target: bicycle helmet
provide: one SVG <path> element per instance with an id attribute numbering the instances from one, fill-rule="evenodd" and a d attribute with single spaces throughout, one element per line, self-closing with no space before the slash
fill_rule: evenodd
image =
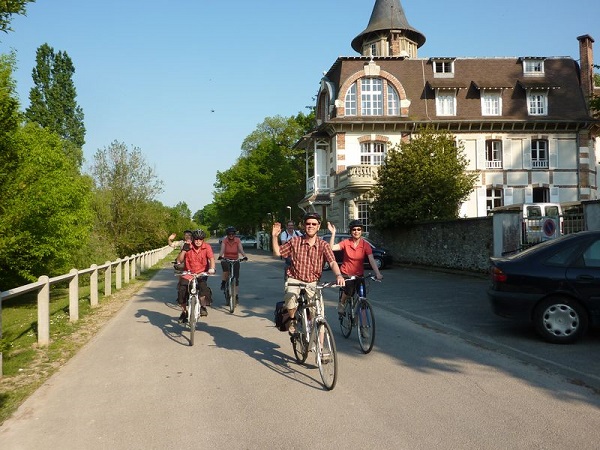
<path id="1" fill-rule="evenodd" d="M 354 220 L 350 222 L 348 226 L 349 230 L 352 230 L 352 228 L 356 227 L 360 227 L 363 228 L 363 224 L 361 220 Z"/>
<path id="2" fill-rule="evenodd" d="M 197 229 L 192 232 L 192 239 L 194 240 L 199 239 L 203 240 L 204 238 L 205 240 L 206 234 L 203 229 Z"/>
<path id="3" fill-rule="evenodd" d="M 237 231 L 235 227 L 231 226 L 228 226 L 226 230 L 226 234 L 228 234 L 233 233 L 233 234 L 237 233 Z"/>
<path id="4" fill-rule="evenodd" d="M 303 215 L 303 222 L 306 222 L 306 220 L 311 219 L 316 219 L 320 224 L 322 220 L 320 215 L 318 213 L 314 212 L 309 212 Z"/>

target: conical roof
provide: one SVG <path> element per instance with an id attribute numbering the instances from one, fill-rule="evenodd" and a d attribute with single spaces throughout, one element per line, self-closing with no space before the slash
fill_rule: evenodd
<path id="1" fill-rule="evenodd" d="M 416 42 L 417 47 L 421 47 L 425 42 L 426 38 L 422 33 L 410 26 L 405 16 L 400 0 L 376 0 L 370 20 L 366 29 L 353 39 L 351 45 L 354 50 L 360 53 L 362 49 L 362 43 L 370 34 L 388 30 L 403 30 L 408 38 Z"/>

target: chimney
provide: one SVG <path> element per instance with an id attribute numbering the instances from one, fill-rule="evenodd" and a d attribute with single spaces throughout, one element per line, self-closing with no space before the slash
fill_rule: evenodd
<path id="1" fill-rule="evenodd" d="M 589 111 L 589 103 L 594 91 L 594 76 L 593 72 L 594 68 L 593 57 L 593 47 L 594 39 L 588 34 L 577 37 L 579 42 L 581 78 L 580 82 L 582 91 L 586 102 L 586 105 Z"/>

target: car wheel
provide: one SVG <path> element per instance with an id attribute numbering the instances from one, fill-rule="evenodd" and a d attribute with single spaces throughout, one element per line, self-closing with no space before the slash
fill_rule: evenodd
<path id="1" fill-rule="evenodd" d="M 535 308 L 533 320 L 537 332 L 546 340 L 551 343 L 564 344 L 572 343 L 579 339 L 585 332 L 588 326 L 588 318 L 586 312 L 577 301 L 567 297 L 552 297 L 543 301 Z"/>
<path id="2" fill-rule="evenodd" d="M 374 257 L 374 260 L 379 270 L 382 270 L 385 266 L 385 264 L 382 258 L 378 257 Z"/>

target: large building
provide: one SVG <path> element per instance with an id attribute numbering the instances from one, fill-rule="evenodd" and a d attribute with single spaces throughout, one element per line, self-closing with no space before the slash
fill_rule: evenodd
<path id="1" fill-rule="evenodd" d="M 593 38 L 588 35 L 578 36 L 580 57 L 579 64 L 571 58 L 530 56 L 498 58 L 465 58 L 450 56 L 419 58 L 418 51 L 425 43 L 426 37 L 408 23 L 399 0 L 376 0 L 367 28 L 352 40 L 352 46 L 361 56 L 339 57 L 321 80 L 316 106 L 317 128 L 297 144 L 307 150 L 307 172 L 306 195 L 298 205 L 305 209 L 315 210 L 344 228 L 351 219 L 362 219 L 368 230 L 371 190 L 376 182 L 378 168 L 383 162 L 386 154 L 409 140 L 416 130 L 426 125 L 451 133 L 464 147 L 469 163 L 468 169 L 479 173 L 475 189 L 460 210 L 460 217 L 485 216 L 494 207 L 523 202 L 564 202 L 598 198 L 597 122 L 590 115 L 589 98 L 600 93 L 593 80 Z"/>

